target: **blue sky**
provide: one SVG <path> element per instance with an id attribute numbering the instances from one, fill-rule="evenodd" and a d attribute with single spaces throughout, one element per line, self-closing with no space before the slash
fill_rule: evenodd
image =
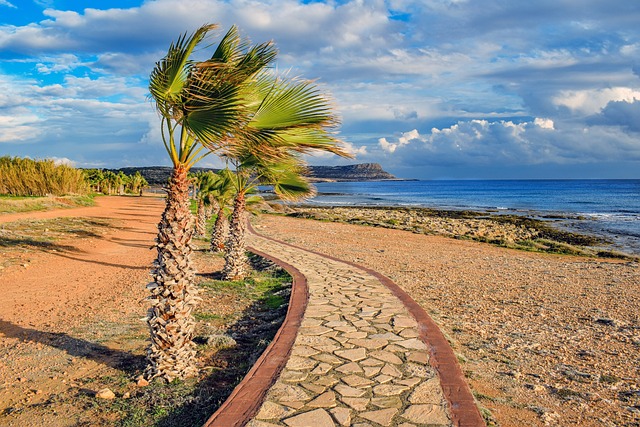
<path id="1" fill-rule="evenodd" d="M 148 74 L 175 38 L 206 23 L 219 23 L 221 34 L 233 23 L 255 42 L 274 40 L 279 50 L 278 69 L 316 80 L 332 96 L 342 123 L 340 135 L 359 162 L 377 162 L 400 177 L 433 179 L 454 178 L 640 178 L 640 2 L 627 0 L 443 0 L 303 1 L 281 0 L 65 0 L 0 0 L 0 155 L 67 160 L 80 167 L 107 167 L 168 165 L 168 159 L 160 139 L 158 118 L 147 96 Z M 324 155 L 309 158 L 310 164 L 343 164 L 351 162 Z M 201 166 L 219 166 L 214 155 L 202 161 Z"/>

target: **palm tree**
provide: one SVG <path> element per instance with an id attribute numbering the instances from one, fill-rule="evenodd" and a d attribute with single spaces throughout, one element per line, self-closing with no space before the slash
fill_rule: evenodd
<path id="1" fill-rule="evenodd" d="M 228 220 L 229 208 L 234 196 L 233 178 L 233 174 L 229 169 L 225 168 L 212 176 L 212 178 L 205 183 L 201 190 L 205 199 L 216 213 L 216 219 L 211 234 L 211 243 L 210 248 L 212 252 L 223 252 L 228 233 Z"/>
<path id="2" fill-rule="evenodd" d="M 194 175 L 194 185 L 196 196 L 195 196 L 197 205 L 195 229 L 197 236 L 205 236 L 206 232 L 207 211 L 207 207 L 210 203 L 210 189 L 216 179 L 216 175 L 210 171 L 205 172 L 199 172 Z"/>
<path id="3" fill-rule="evenodd" d="M 284 200 L 295 200 L 306 197 L 310 197 L 315 193 L 315 189 L 301 173 L 303 168 L 299 158 L 292 156 L 287 159 L 276 162 L 265 161 L 249 154 L 236 164 L 236 171 L 233 182 L 235 193 L 232 216 L 230 221 L 229 234 L 225 249 L 225 265 L 222 272 L 222 279 L 227 280 L 241 280 L 246 276 L 248 261 L 245 249 L 246 219 L 247 207 L 262 199 L 257 196 L 251 196 L 256 190 L 259 185 L 272 185 L 275 195 Z"/>
<path id="4" fill-rule="evenodd" d="M 262 73 L 252 84 L 253 102 L 249 103 L 249 121 L 240 131 L 232 136 L 239 142 L 229 145 L 236 150 L 227 150 L 224 154 L 236 167 L 236 194 L 230 228 L 230 236 L 227 242 L 223 278 L 231 280 L 241 279 L 246 273 L 246 259 L 244 239 L 246 227 L 245 211 L 247 190 L 259 184 L 273 184 L 276 195 L 283 198 L 293 199 L 310 195 L 314 188 L 299 174 L 304 164 L 298 154 L 316 151 L 326 151 L 346 157 L 351 157 L 339 145 L 330 129 L 338 122 L 332 112 L 330 102 L 311 81 L 294 79 L 287 80 Z"/>
<path id="5" fill-rule="evenodd" d="M 193 219 L 189 209 L 189 191 L 188 171 L 202 157 L 231 143 L 223 138 L 239 129 L 246 121 L 244 94 L 248 83 L 262 70 L 275 59 L 276 51 L 271 43 L 264 43 L 250 48 L 249 44 L 241 39 L 236 28 L 232 27 L 222 39 L 210 58 L 203 61 L 193 61 L 190 56 L 206 39 L 215 26 L 206 24 L 190 35 L 184 34 L 171 44 L 165 57 L 157 63 L 151 74 L 149 89 L 160 117 L 163 143 L 174 167 L 169 183 L 165 209 L 160 220 L 156 242 L 157 255 L 152 272 L 153 282 L 147 285 L 151 295 L 149 299 L 152 305 L 147 314 L 147 322 L 150 329 L 151 343 L 147 351 L 148 365 L 144 374 L 149 379 L 160 377 L 169 381 L 197 374 L 195 345 L 192 341 L 195 322 L 192 313 L 198 301 L 194 278 L 195 272 L 191 260 L 193 228 Z"/>
<path id="6" fill-rule="evenodd" d="M 139 196 L 142 196 L 143 189 L 149 186 L 147 180 L 141 175 L 139 171 L 137 171 L 129 178 L 129 184 L 131 193 L 135 194 L 139 194 Z"/>

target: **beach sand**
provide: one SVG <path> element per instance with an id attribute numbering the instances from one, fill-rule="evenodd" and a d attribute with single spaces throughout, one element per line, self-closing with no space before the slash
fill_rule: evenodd
<path id="1" fill-rule="evenodd" d="M 264 214 L 254 221 L 260 233 L 372 268 L 391 278 L 421 304 L 440 326 L 458 356 L 471 388 L 489 420 L 493 419 L 502 426 L 640 426 L 640 267 L 637 262 L 535 253 L 497 247 L 488 244 L 376 227 L 326 222 Z"/>

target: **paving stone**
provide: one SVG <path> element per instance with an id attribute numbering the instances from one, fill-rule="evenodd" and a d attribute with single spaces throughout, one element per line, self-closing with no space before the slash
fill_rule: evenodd
<path id="1" fill-rule="evenodd" d="M 333 376 L 331 375 L 322 375 L 312 382 L 315 384 L 330 387 L 334 385 L 340 381 Z"/>
<path id="2" fill-rule="evenodd" d="M 340 326 L 351 326 L 348 322 L 341 320 L 335 320 L 324 323 L 326 324 L 323 325 L 330 328 L 334 328 Z"/>
<path id="3" fill-rule="evenodd" d="M 404 377 L 401 371 L 397 368 L 394 366 L 390 364 L 385 364 L 385 366 L 381 369 L 380 373 L 386 375 L 398 378 Z"/>
<path id="4" fill-rule="evenodd" d="M 287 382 L 297 383 L 304 380 L 308 377 L 309 373 L 305 371 L 296 371 L 284 369 L 280 376 L 280 380 Z"/>
<path id="5" fill-rule="evenodd" d="M 436 377 L 423 382 L 416 387 L 409 397 L 409 402 L 415 404 L 434 404 L 438 405 L 441 404 L 444 398 L 439 379 Z"/>
<path id="6" fill-rule="evenodd" d="M 342 364 L 343 360 L 337 357 L 332 354 L 326 353 L 319 353 L 319 354 L 311 356 L 312 359 L 331 364 Z"/>
<path id="7" fill-rule="evenodd" d="M 410 421 L 417 424 L 440 425 L 450 425 L 451 421 L 442 407 L 438 405 L 410 405 L 407 409 L 401 416 Z"/>
<path id="8" fill-rule="evenodd" d="M 335 368 L 336 371 L 347 374 L 359 373 L 363 373 L 363 369 L 358 363 L 354 362 L 349 362 L 339 367 Z"/>
<path id="9" fill-rule="evenodd" d="M 321 362 L 311 371 L 312 374 L 317 375 L 321 375 L 325 374 L 331 370 L 333 366 L 327 363 Z"/>
<path id="10" fill-rule="evenodd" d="M 357 332 L 351 332 L 345 333 L 344 332 L 343 337 L 348 338 L 362 339 L 367 337 L 368 335 L 368 333 L 360 331 L 355 331 Z"/>
<path id="11" fill-rule="evenodd" d="M 291 356 L 286 364 L 286 368 L 292 370 L 309 370 L 314 368 L 318 363 L 318 362 L 312 359 L 305 357 L 295 356 Z"/>
<path id="12" fill-rule="evenodd" d="M 394 327 L 403 328 L 412 327 L 410 328 L 415 328 L 417 327 L 417 323 L 414 319 L 407 316 L 396 316 L 393 320 L 393 325 Z"/>
<path id="13" fill-rule="evenodd" d="M 322 325 L 325 321 L 325 319 L 308 318 L 304 318 L 301 323 L 301 327 L 305 327 L 318 326 Z"/>
<path id="14" fill-rule="evenodd" d="M 298 415 L 292 417 L 283 421 L 288 427 L 335 427 L 335 424 L 328 412 L 323 409 L 318 409 Z"/>
<path id="15" fill-rule="evenodd" d="M 365 395 L 367 391 L 363 389 L 356 388 L 349 386 L 341 384 L 339 384 L 334 387 L 334 390 L 338 392 L 341 396 L 348 397 L 361 397 Z"/>
<path id="16" fill-rule="evenodd" d="M 382 350 L 390 352 L 395 353 L 405 354 L 407 349 L 399 346 L 394 343 L 384 347 L 384 349 Z"/>
<path id="17" fill-rule="evenodd" d="M 323 335 L 333 331 L 333 330 L 334 329 L 323 326 L 312 326 L 308 327 L 302 327 L 299 329 L 299 333 L 306 335 L 312 335 L 310 336 L 319 335 Z"/>
<path id="18" fill-rule="evenodd" d="M 343 402 L 354 409 L 358 411 L 365 411 L 369 403 L 369 399 L 367 398 L 342 397 L 341 400 Z"/>
<path id="19" fill-rule="evenodd" d="M 313 394 L 318 395 L 324 393 L 327 387 L 313 383 L 301 383 L 300 385 L 307 390 L 313 393 Z"/>
<path id="20" fill-rule="evenodd" d="M 332 408 L 336 406 L 336 397 L 334 391 L 328 391 L 321 394 L 315 399 L 306 404 L 308 406 L 314 408 Z"/>
<path id="21" fill-rule="evenodd" d="M 399 341 L 395 344 L 402 347 L 409 349 L 420 350 L 425 350 L 427 349 L 427 345 L 422 341 L 416 338 L 412 338 L 414 339 L 403 340 L 405 341 Z"/>
<path id="22" fill-rule="evenodd" d="M 384 332 L 386 333 L 378 334 L 374 334 L 369 336 L 369 338 L 374 339 L 384 339 L 390 341 L 400 341 L 405 340 L 405 338 L 390 332 Z"/>
<path id="23" fill-rule="evenodd" d="M 402 408 L 404 404 L 401 399 L 395 396 L 386 396 L 384 397 L 375 397 L 371 399 L 371 404 L 383 408 Z"/>
<path id="24" fill-rule="evenodd" d="M 385 409 L 374 411 L 366 412 L 358 414 L 360 417 L 379 424 L 383 426 L 390 426 L 393 420 L 393 418 L 398 412 L 398 410 L 394 408 Z"/>
<path id="25" fill-rule="evenodd" d="M 339 408 L 334 408 L 329 411 L 333 416 L 336 422 L 342 426 L 350 426 L 351 422 L 351 412 L 348 408 L 338 407 Z"/>
<path id="26" fill-rule="evenodd" d="M 422 380 L 418 378 L 407 378 L 409 379 L 396 380 L 397 385 L 398 384 L 405 385 L 409 387 L 413 387 L 417 384 L 421 382 Z"/>
<path id="27" fill-rule="evenodd" d="M 387 375 L 381 374 L 374 378 L 374 380 L 380 384 L 388 383 L 394 379 L 394 377 Z"/>
<path id="28" fill-rule="evenodd" d="M 291 354 L 295 356 L 308 357 L 321 353 L 319 351 L 310 347 L 302 345 L 298 345 L 293 347 L 292 352 Z"/>
<path id="29" fill-rule="evenodd" d="M 365 366 L 361 369 L 364 369 L 364 373 L 366 377 L 371 377 L 379 373 L 381 369 L 381 366 Z"/>
<path id="30" fill-rule="evenodd" d="M 387 384 L 383 384 L 373 387 L 373 391 L 375 395 L 384 396 L 395 396 L 399 395 L 403 393 L 409 389 L 409 387 L 403 385 Z"/>
<path id="31" fill-rule="evenodd" d="M 295 410 L 276 403 L 270 401 L 266 401 L 261 407 L 258 413 L 255 418 L 259 420 L 279 420 L 288 416 L 295 412 Z"/>
<path id="32" fill-rule="evenodd" d="M 359 328 L 366 327 L 370 326 L 370 322 L 366 320 L 362 319 L 353 322 L 353 325 Z"/>
<path id="33" fill-rule="evenodd" d="M 356 362 L 365 359 L 367 356 L 365 348 L 354 348 L 356 349 L 344 350 L 338 350 L 334 351 L 334 354 L 351 361 Z"/>
<path id="34" fill-rule="evenodd" d="M 411 352 L 407 357 L 407 362 L 412 362 L 420 364 L 427 364 L 429 361 L 429 355 L 425 352 Z"/>
<path id="35" fill-rule="evenodd" d="M 368 358 L 364 360 L 360 362 L 359 362 L 361 366 L 367 366 L 371 367 L 375 366 L 375 367 L 384 365 L 384 362 L 378 359 L 370 358 Z"/>
<path id="36" fill-rule="evenodd" d="M 370 353 L 370 357 L 371 356 L 382 361 L 390 363 L 399 365 L 403 363 L 402 360 L 398 356 L 393 353 L 381 350 L 377 350 L 379 351 L 374 351 Z"/>
<path id="37" fill-rule="evenodd" d="M 357 375 L 349 375 L 342 378 L 340 379 L 348 385 L 352 387 L 361 388 L 362 388 L 370 385 L 374 383 L 370 380 Z"/>
<path id="38" fill-rule="evenodd" d="M 269 389 L 269 398 L 279 402 L 305 401 L 310 399 L 310 395 L 300 387 L 293 385 L 279 383 L 275 382 L 277 383 Z"/>
<path id="39" fill-rule="evenodd" d="M 367 349 L 378 349 L 388 345 L 388 340 L 384 339 L 349 339 L 348 343 L 349 342 L 357 347 L 363 347 Z"/>

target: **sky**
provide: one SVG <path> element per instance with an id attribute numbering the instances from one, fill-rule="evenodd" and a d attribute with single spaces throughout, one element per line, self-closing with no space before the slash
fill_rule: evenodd
<path id="1" fill-rule="evenodd" d="M 633 0 L 343 0 L 339 1 L 249 0 L 0 0 L 0 155 L 53 159 L 80 167 L 115 168 L 129 166 L 170 165 L 161 140 L 159 118 L 148 95 L 148 77 L 156 62 L 163 57 L 172 41 L 206 23 L 218 23 L 220 37 L 233 23 L 255 43 L 273 40 L 279 51 L 276 70 L 315 80 L 321 89 L 330 95 L 341 122 L 338 135 L 356 158 L 347 160 L 324 154 L 307 158 L 311 165 L 331 165 L 376 162 L 398 177 L 425 179 L 495 179 L 640 178 L 640 2 Z M 204 159 L 198 166 L 220 167 L 220 161 L 214 154 Z"/>

